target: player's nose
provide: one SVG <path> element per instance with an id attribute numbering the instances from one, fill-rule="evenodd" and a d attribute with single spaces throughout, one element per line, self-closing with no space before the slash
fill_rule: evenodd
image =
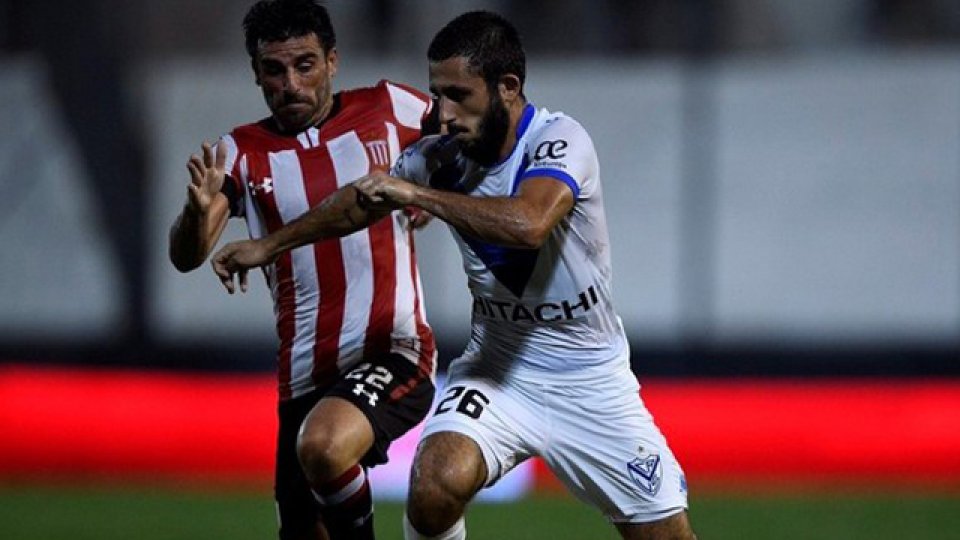
<path id="1" fill-rule="evenodd" d="M 455 104 L 450 100 L 442 97 L 438 100 L 439 114 L 439 121 L 443 124 L 448 124 L 455 120 L 456 120 L 455 111 Z"/>
<path id="2" fill-rule="evenodd" d="M 291 93 L 296 93 L 299 88 L 299 81 L 296 73 L 294 69 L 290 67 L 290 69 L 285 70 L 282 80 L 284 90 Z"/>

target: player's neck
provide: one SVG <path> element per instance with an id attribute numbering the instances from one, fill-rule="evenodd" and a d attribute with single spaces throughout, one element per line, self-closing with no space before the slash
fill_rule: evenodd
<path id="1" fill-rule="evenodd" d="M 318 127 L 330 117 L 331 113 L 334 109 L 334 105 L 336 101 L 335 94 L 332 93 L 327 95 L 311 127 Z"/>
<path id="2" fill-rule="evenodd" d="M 498 157 L 498 162 L 505 160 L 512 152 L 517 142 L 518 136 L 517 130 L 523 115 L 524 110 L 527 103 L 526 99 L 520 99 L 508 106 L 509 127 Z"/>
<path id="3" fill-rule="evenodd" d="M 296 136 L 312 128 L 318 128 L 331 117 L 335 115 L 339 109 L 339 94 L 330 94 L 318 111 L 310 121 L 301 127 L 297 128 L 286 129 L 278 120 L 275 116 L 271 118 L 271 129 L 281 135 L 288 136 Z"/>

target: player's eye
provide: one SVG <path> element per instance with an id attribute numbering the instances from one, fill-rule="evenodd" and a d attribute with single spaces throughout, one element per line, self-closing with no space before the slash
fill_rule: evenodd
<path id="1" fill-rule="evenodd" d="M 284 71 L 282 66 L 272 62 L 267 63 L 261 63 L 261 70 L 264 75 L 273 76 L 279 75 Z"/>
<path id="2" fill-rule="evenodd" d="M 297 65 L 297 70 L 302 73 L 308 73 L 313 70 L 315 64 L 312 62 L 302 62 Z"/>
<path id="3" fill-rule="evenodd" d="M 446 89 L 443 93 L 445 98 L 458 103 L 462 102 L 468 95 L 468 92 L 458 88 L 452 88 Z"/>

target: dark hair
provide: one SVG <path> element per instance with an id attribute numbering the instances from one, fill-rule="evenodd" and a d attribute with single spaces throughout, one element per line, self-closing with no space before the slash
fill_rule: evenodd
<path id="1" fill-rule="evenodd" d="M 469 66 L 483 78 L 490 87 L 494 87 L 502 75 L 513 74 L 519 78 L 522 88 L 525 78 L 525 54 L 516 28 L 502 16 L 488 11 L 472 11 L 458 16 L 441 29 L 433 39 L 428 49 L 428 59 L 433 63 L 460 56 L 467 58 Z"/>
<path id="2" fill-rule="evenodd" d="M 336 36 L 328 13 L 325 7 L 312 0 L 260 0 L 250 8 L 243 20 L 242 26 L 244 31 L 246 49 L 251 58 L 255 58 L 260 42 L 284 41 L 288 39 L 305 36 L 311 33 L 316 34 L 324 51 L 329 52 L 336 44 Z"/>

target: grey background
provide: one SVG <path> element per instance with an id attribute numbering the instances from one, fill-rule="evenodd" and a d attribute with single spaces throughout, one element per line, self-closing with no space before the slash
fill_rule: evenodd
<path id="1" fill-rule="evenodd" d="M 960 351 L 960 53 L 956 38 L 960 11 L 956 2 L 776 1 L 680 2 L 406 2 L 330 2 L 342 60 L 338 88 L 373 84 L 382 77 L 426 88 L 424 51 L 431 36 L 446 20 L 466 9 L 495 6 L 516 21 L 529 46 L 527 94 L 536 105 L 572 114 L 590 131 L 598 150 L 613 245 L 616 303 L 637 350 L 667 352 L 679 373 L 709 373 L 711 353 L 760 351 L 752 361 L 774 365 L 785 351 L 804 351 L 798 365 L 830 362 L 816 351 L 853 351 L 837 362 L 859 363 L 880 351 L 892 351 L 883 366 L 912 362 L 904 350 L 933 355 L 935 372 L 955 370 Z M 207 267 L 183 276 L 166 261 L 166 234 L 186 195 L 185 160 L 202 142 L 268 113 L 252 78 L 238 25 L 248 4 L 233 2 L 81 2 L 50 16 L 55 3 L 4 2 L 0 27 L 0 188 L 0 357 L 80 360 L 114 355 L 146 363 L 163 354 L 167 363 L 269 368 L 275 335 L 271 303 L 258 275 L 249 295 L 228 297 Z M 457 253 L 444 226 L 436 222 L 417 237 L 428 314 L 448 354 L 454 354 L 467 334 L 469 304 Z M 246 235 L 239 220 L 228 229 L 225 240 Z M 208 358 L 211 350 L 232 351 L 221 361 Z"/>

